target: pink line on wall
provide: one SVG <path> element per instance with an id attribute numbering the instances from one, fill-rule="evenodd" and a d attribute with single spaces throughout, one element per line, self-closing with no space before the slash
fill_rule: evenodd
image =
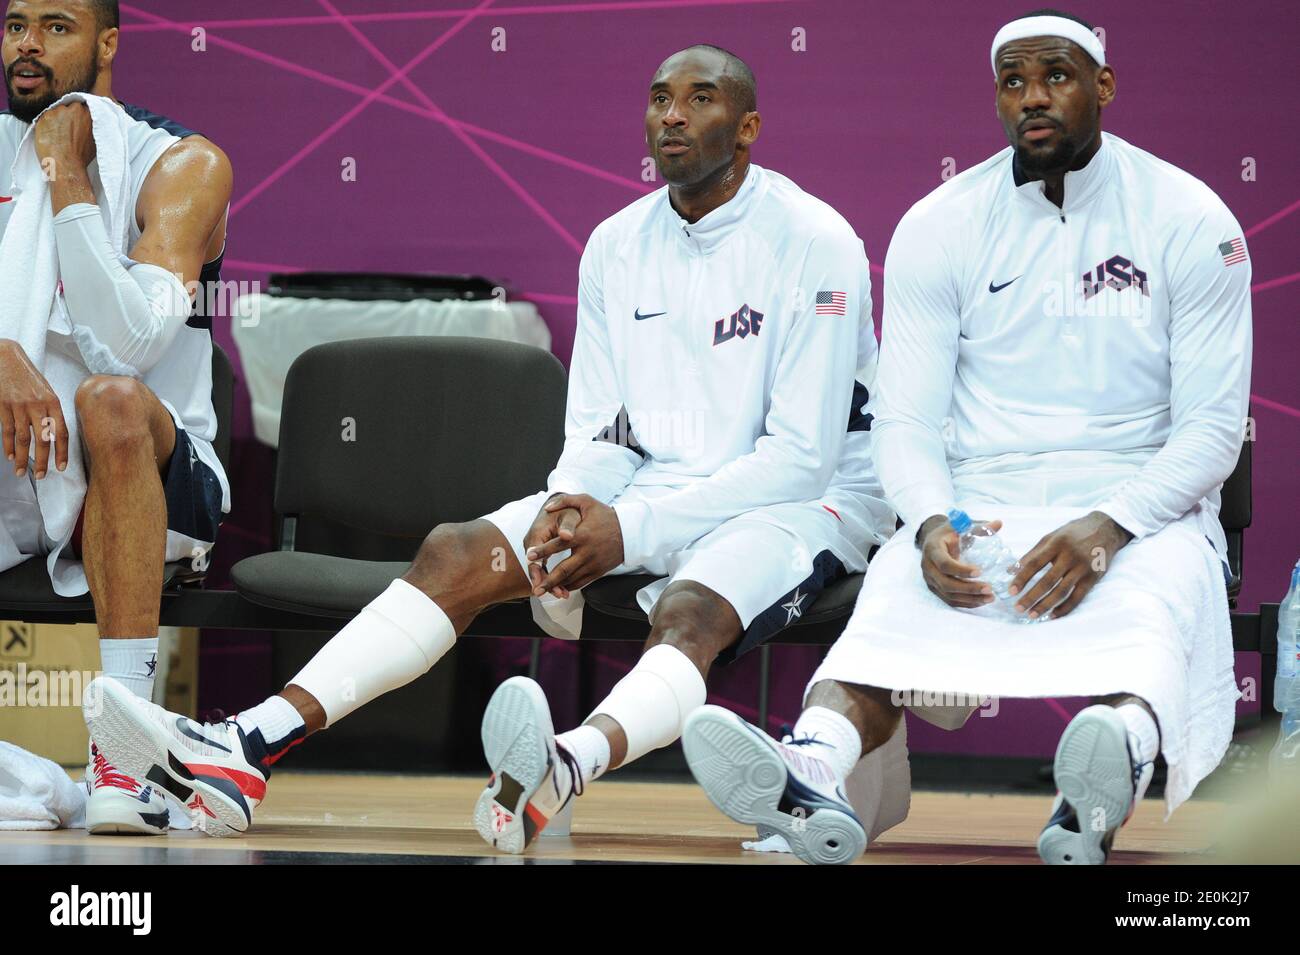
<path id="1" fill-rule="evenodd" d="M 288 273 L 312 271 L 311 268 L 271 263 L 266 263 L 233 259 L 225 259 L 223 263 L 223 270 L 230 270 L 256 272 L 281 272 Z"/>
<path id="2" fill-rule="evenodd" d="M 1268 227 L 1300 208 L 1300 199 L 1287 206 L 1246 230 L 1244 234 L 1248 238 Z"/>
<path id="3" fill-rule="evenodd" d="M 469 24 L 473 17 L 467 14 L 420 52 L 399 71 L 369 93 L 355 106 L 308 143 L 232 205 L 230 211 L 231 218 L 236 215 L 259 195 L 314 152 L 335 133 L 363 111 L 381 94 L 400 80 Z M 484 10 L 493 0 L 483 0 L 475 10 Z"/>
<path id="4" fill-rule="evenodd" d="M 524 292 L 516 296 L 522 300 L 552 304 L 577 305 L 578 299 L 573 296 L 533 292 Z"/>
<path id="5" fill-rule="evenodd" d="M 454 126 L 449 126 L 455 136 L 532 211 L 576 252 L 581 253 L 582 245 L 536 198 L 508 173 L 463 131 Z M 337 17 L 338 21 L 366 51 L 390 72 L 390 76 L 399 81 L 430 110 L 442 115 L 441 109 L 417 86 L 405 76 L 405 71 L 397 74 L 395 64 L 366 37 L 357 27 L 339 13 L 329 0 L 318 0 L 320 5 Z"/>
<path id="6" fill-rule="evenodd" d="M 644 194 L 654 190 L 648 185 L 480 126 L 456 118 L 440 111 L 433 111 L 381 93 L 376 100 L 394 108 L 445 125 L 454 125 L 473 135 Z M 368 88 L 218 36 L 208 36 L 208 43 L 328 86 L 365 97 L 373 92 Z M 188 32 L 189 26 L 123 4 L 122 9 L 150 18 L 153 25 L 160 29 Z"/>
<path id="7" fill-rule="evenodd" d="M 619 2 L 597 3 L 592 2 L 492 8 L 492 16 L 527 15 L 540 15 L 559 13 L 603 12 L 672 9 L 717 6 L 740 6 L 792 2 L 792 0 L 623 0 Z M 184 23 L 186 30 L 200 25 L 204 29 L 328 25 L 334 22 L 332 17 L 316 15 L 195 21 Z M 479 15 L 474 9 L 457 9 L 422 11 L 404 11 L 350 14 L 347 18 L 354 22 L 395 22 L 453 18 L 469 13 Z M 123 24 L 122 29 L 140 32 L 151 32 L 168 28 L 155 22 L 148 24 Z M 139 15 L 146 12 L 122 3 L 121 11 Z"/>
<path id="8" fill-rule="evenodd" d="M 1040 701 L 1059 715 L 1064 723 L 1068 724 L 1074 717 L 1055 699 L 1049 698 L 1044 698 Z"/>
<path id="9" fill-rule="evenodd" d="M 1285 285 L 1300 280 L 1300 271 L 1292 274 L 1254 284 L 1251 288 L 1251 292 L 1257 292 Z"/>
<path id="10" fill-rule="evenodd" d="M 1261 406 L 1280 413 L 1300 419 L 1300 408 L 1296 408 L 1252 393 L 1250 400 L 1254 403 Z"/>

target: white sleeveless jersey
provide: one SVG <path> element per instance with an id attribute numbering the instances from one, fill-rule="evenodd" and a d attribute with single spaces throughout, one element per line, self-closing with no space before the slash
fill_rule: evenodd
<path id="1" fill-rule="evenodd" d="M 188 433 L 198 457 L 218 476 L 222 490 L 222 512 L 230 512 L 230 492 L 228 479 L 212 446 L 218 426 L 211 398 L 212 341 L 209 318 L 196 314 L 178 334 L 160 361 L 141 379 L 170 410 L 178 425 Z M 136 205 L 149 172 L 167 150 L 194 132 L 164 118 L 137 107 L 121 104 L 133 121 L 128 130 L 132 207 Z M 0 114 L 0 238 L 4 233 L 13 206 L 7 200 L 13 163 L 28 126 L 7 111 Z M 200 279 L 204 284 L 219 279 L 220 259 L 204 265 Z M 142 236 L 138 221 L 131 216 L 127 254 Z M 98 198 L 100 192 L 96 167 L 93 161 L 89 170 Z"/>

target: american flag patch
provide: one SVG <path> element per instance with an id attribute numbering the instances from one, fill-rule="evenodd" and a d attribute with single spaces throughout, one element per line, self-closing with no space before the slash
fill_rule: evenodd
<path id="1" fill-rule="evenodd" d="M 815 304 L 815 315 L 838 315 L 842 316 L 846 314 L 846 293 L 835 291 L 820 291 L 816 293 Z"/>
<path id="2" fill-rule="evenodd" d="M 1229 266 L 1246 260 L 1247 256 L 1246 248 L 1242 238 L 1235 238 L 1230 241 L 1220 244 L 1218 248 L 1223 257 L 1225 265 Z"/>

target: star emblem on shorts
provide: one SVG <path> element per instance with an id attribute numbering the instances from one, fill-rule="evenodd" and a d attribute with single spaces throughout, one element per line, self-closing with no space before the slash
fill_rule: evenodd
<path id="1" fill-rule="evenodd" d="M 781 606 L 787 613 L 786 625 L 788 626 L 794 619 L 799 619 L 802 615 L 802 604 L 807 598 L 808 594 L 801 594 L 800 590 L 798 587 L 789 601 Z"/>

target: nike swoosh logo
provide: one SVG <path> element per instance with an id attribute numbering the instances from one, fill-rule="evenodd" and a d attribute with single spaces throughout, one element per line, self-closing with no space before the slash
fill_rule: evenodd
<path id="1" fill-rule="evenodd" d="M 991 281 L 989 285 L 989 293 L 996 293 L 1014 283 L 1020 276 L 1018 276 L 1007 282 L 1000 285 L 996 285 Z"/>
<path id="2" fill-rule="evenodd" d="M 210 739 L 194 731 L 188 726 L 188 720 L 184 717 L 178 717 L 175 724 L 179 732 L 187 737 L 228 753 L 233 752 L 230 748 L 216 741 Z"/>
<path id="3" fill-rule="evenodd" d="M 638 307 L 634 312 L 634 316 L 635 320 L 640 321 L 664 315 L 667 313 L 663 312 L 645 314 L 641 314 Z"/>
<path id="4" fill-rule="evenodd" d="M 155 828 L 162 828 L 168 825 L 169 821 L 169 814 L 166 810 L 157 814 L 140 812 L 142 813 L 137 813 L 145 824 Z"/>
<path id="5" fill-rule="evenodd" d="M 12 197 L 0 196 L 0 203 L 12 202 Z"/>

